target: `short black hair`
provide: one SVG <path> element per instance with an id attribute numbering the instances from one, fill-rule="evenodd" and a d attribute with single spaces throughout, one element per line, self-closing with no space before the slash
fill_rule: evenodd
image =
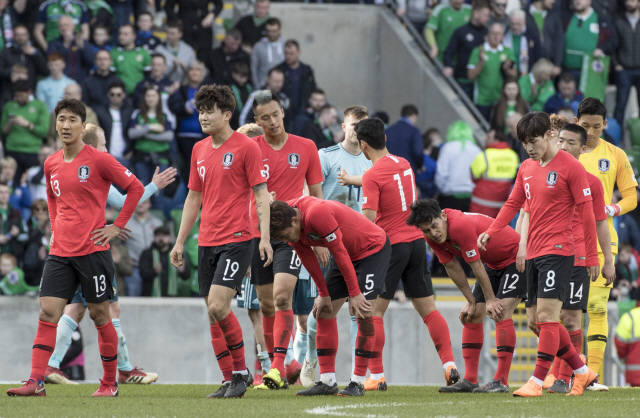
<path id="1" fill-rule="evenodd" d="M 271 204 L 270 211 L 270 232 L 272 238 L 277 239 L 284 230 L 292 226 L 292 220 L 296 215 L 296 210 L 283 201 L 277 200 Z"/>
<path id="2" fill-rule="evenodd" d="M 137 29 L 134 24 L 130 23 L 126 23 L 122 25 L 121 24 L 119 28 L 118 27 L 118 31 L 124 27 L 129 27 L 137 38 Z"/>
<path id="3" fill-rule="evenodd" d="M 267 75 L 268 75 L 269 78 L 272 74 L 273 73 L 277 72 L 283 74 L 284 76 L 284 71 L 282 69 L 275 67 L 269 70 Z"/>
<path id="4" fill-rule="evenodd" d="M 154 58 L 161 58 L 165 63 L 166 65 L 167 61 L 166 58 L 163 54 L 159 53 L 153 53 L 151 56 L 152 60 Z"/>
<path id="5" fill-rule="evenodd" d="M 295 46 L 296 48 L 296 49 L 300 50 L 300 47 L 298 41 L 294 39 L 290 39 L 286 41 L 284 46 L 286 47 Z"/>
<path id="6" fill-rule="evenodd" d="M 587 133 L 585 129 L 581 126 L 577 124 L 573 123 L 571 123 L 564 125 L 560 130 L 558 136 L 564 131 L 566 131 L 574 133 L 578 135 L 579 135 L 579 139 L 581 146 L 583 146 L 587 145 Z"/>
<path id="7" fill-rule="evenodd" d="M 280 29 L 281 27 L 281 23 L 280 19 L 274 17 L 270 17 L 265 23 L 265 26 L 270 26 L 277 25 Z"/>
<path id="8" fill-rule="evenodd" d="M 74 115 L 79 116 L 83 124 L 86 120 L 86 108 L 84 104 L 80 101 L 75 99 L 68 99 L 64 98 L 57 103 L 54 112 L 57 119 L 60 112 L 65 109 L 71 111 Z"/>
<path id="9" fill-rule="evenodd" d="M 202 85 L 195 96 L 196 104 L 196 108 L 199 110 L 213 110 L 216 105 L 221 112 L 224 113 L 228 111 L 233 112 L 236 107 L 236 102 L 233 93 L 229 87 L 225 85 L 218 85 L 215 84 L 211 85 Z"/>
<path id="10" fill-rule="evenodd" d="M 244 76 L 250 76 L 251 74 L 250 68 L 246 61 L 240 61 L 242 60 L 235 62 L 232 67 L 232 73 L 236 73 L 241 75 Z"/>
<path id="11" fill-rule="evenodd" d="M 607 114 L 607 110 L 605 106 L 598 98 L 590 97 L 585 97 L 580 103 L 577 108 L 577 116 L 578 120 L 584 115 L 590 116 L 593 115 L 597 116 L 598 115 L 602 116 L 603 120 L 606 120 Z"/>
<path id="12" fill-rule="evenodd" d="M 181 32 L 183 32 L 183 23 L 182 21 L 178 19 L 178 20 L 171 21 L 167 23 L 167 29 L 172 28 L 177 29 Z"/>
<path id="13" fill-rule="evenodd" d="M 425 223 L 430 224 L 435 219 L 441 216 L 442 210 L 436 200 L 432 199 L 418 199 L 410 206 L 411 212 L 405 223 L 410 226 L 419 227 L 419 225 Z"/>
<path id="14" fill-rule="evenodd" d="M 375 117 L 381 119 L 385 125 L 388 125 L 390 119 L 388 114 L 384 111 L 375 111 L 372 117 Z"/>
<path id="15" fill-rule="evenodd" d="M 360 120 L 355 126 L 354 129 L 357 138 L 359 142 L 364 141 L 372 148 L 376 150 L 382 150 L 386 147 L 384 123 L 379 118 L 369 118 Z"/>
<path id="16" fill-rule="evenodd" d="M 121 88 L 125 93 L 126 95 L 126 87 L 124 83 L 120 80 L 116 80 L 110 84 L 108 88 L 108 92 L 109 91 L 114 88 Z"/>
<path id="17" fill-rule="evenodd" d="M 164 226 L 158 226 L 154 231 L 154 236 L 163 235 L 171 235 L 170 229 Z"/>
<path id="18" fill-rule="evenodd" d="M 564 73 L 561 73 L 558 79 L 558 83 L 563 82 L 574 82 L 575 84 L 575 79 L 573 75 L 571 73 L 567 72 L 562 72 Z"/>
<path id="19" fill-rule="evenodd" d="M 31 86 L 29 81 L 27 80 L 18 80 L 13 83 L 12 84 L 12 91 L 14 94 L 20 92 L 28 92 L 31 90 Z"/>
<path id="20" fill-rule="evenodd" d="M 312 90 L 310 94 L 312 95 L 315 94 L 326 95 L 324 90 L 320 88 L 316 88 Z"/>
<path id="21" fill-rule="evenodd" d="M 518 140 L 524 143 L 528 142 L 532 139 L 540 136 L 544 136 L 546 132 L 550 130 L 551 125 L 550 122 L 550 118 L 548 114 L 540 111 L 530 112 L 524 115 L 517 124 L 517 132 Z"/>
<path id="22" fill-rule="evenodd" d="M 138 15 L 138 20 L 141 16 L 146 15 L 148 15 L 153 21 L 153 16 L 149 11 L 145 10 L 141 12 Z"/>
<path id="23" fill-rule="evenodd" d="M 228 36 L 237 40 L 242 40 L 242 32 L 238 29 L 236 28 L 232 28 L 226 32 L 226 36 Z"/>
<path id="24" fill-rule="evenodd" d="M 490 5 L 488 1 L 484 0 L 474 0 L 472 4 L 472 11 L 475 11 L 480 10 L 485 8 L 490 9 Z"/>
<path id="25" fill-rule="evenodd" d="M 414 115 L 418 115 L 418 110 L 416 106 L 412 104 L 407 104 L 402 107 L 401 112 L 401 117 L 409 117 Z"/>

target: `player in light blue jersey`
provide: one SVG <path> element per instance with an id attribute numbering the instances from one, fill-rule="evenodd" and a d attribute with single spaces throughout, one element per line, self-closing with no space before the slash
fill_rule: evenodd
<path id="1" fill-rule="evenodd" d="M 58 325 L 55 348 L 50 358 L 44 379 L 47 383 L 68 384 L 75 384 L 58 368 L 71 343 L 72 337 L 84 315 L 87 308 L 80 287 L 69 305 L 67 305 Z M 115 276 L 112 283 L 115 296 L 110 302 L 109 307 L 112 321 L 118 335 L 117 366 L 119 373 L 118 383 L 131 383 L 146 384 L 153 383 L 159 376 L 155 373 L 146 373 L 130 365 L 126 341 L 120 325 L 120 307 L 118 301 Z M 171 167 L 160 173 L 158 167 L 151 181 L 145 188 L 145 192 L 139 202 L 145 201 L 155 193 L 174 181 L 177 173 L 175 168 Z M 101 151 L 107 152 L 104 130 L 92 124 L 87 124 L 83 138 L 84 143 Z M 109 192 L 107 202 L 111 206 L 120 210 L 123 206 L 126 198 L 112 185 Z M 122 238 L 126 239 L 128 234 L 125 228 Z"/>
<path id="2" fill-rule="evenodd" d="M 371 160 L 366 159 L 361 150 L 353 128 L 360 120 L 368 118 L 368 109 L 363 106 L 351 106 L 344 111 L 344 121 L 342 128 L 345 134 L 345 138 L 340 144 L 319 150 L 319 154 L 324 180 L 322 184 L 323 199 L 338 201 L 361 213 L 362 209 L 362 193 L 361 186 L 349 185 L 344 185 L 344 176 L 348 174 L 359 176 L 372 166 Z M 307 350 L 304 360 L 300 378 L 302 384 L 307 387 L 313 386 L 315 381 L 315 371 L 317 364 L 317 353 L 315 345 L 315 340 L 317 325 L 313 315 L 309 315 L 307 322 Z M 351 326 L 350 330 L 352 359 L 352 371 L 355 363 L 355 345 L 357 334 L 357 326 L 356 317 L 351 317 Z"/>

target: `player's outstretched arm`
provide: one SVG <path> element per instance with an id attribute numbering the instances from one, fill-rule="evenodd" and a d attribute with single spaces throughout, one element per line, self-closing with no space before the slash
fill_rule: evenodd
<path id="1" fill-rule="evenodd" d="M 173 249 L 170 254 L 170 261 L 174 267 L 179 267 L 184 263 L 183 258 L 182 259 L 184 243 L 188 237 L 189 233 L 193 227 L 197 218 L 202 202 L 202 192 L 191 190 L 190 189 L 184 204 L 182 217 L 179 232 Z"/>
<path id="2" fill-rule="evenodd" d="M 611 246 L 611 239 L 607 220 L 596 221 L 596 230 L 597 238 L 603 253 L 604 259 L 604 263 L 602 267 L 602 274 L 606 281 L 605 286 L 609 286 L 615 279 L 616 275 Z"/>
<path id="3" fill-rule="evenodd" d="M 344 168 L 340 167 L 340 172 L 337 176 L 338 180 L 342 186 L 346 186 L 351 185 L 362 187 L 362 175 L 349 175 Z"/>
<path id="4" fill-rule="evenodd" d="M 273 260 L 273 251 L 270 242 L 270 195 L 267 188 L 267 182 L 261 183 L 253 187 L 255 197 L 257 214 L 259 222 L 259 229 L 261 234 L 261 238 L 259 248 L 261 260 L 265 261 L 264 267 L 269 265 Z"/>
<path id="5" fill-rule="evenodd" d="M 141 203 L 147 200 L 158 191 L 161 190 L 174 181 L 177 174 L 177 169 L 170 167 L 165 170 L 160 174 L 159 169 L 157 166 L 151 182 L 146 186 L 143 194 L 138 203 Z M 122 194 L 112 185 L 110 188 L 107 200 L 107 204 L 114 208 L 119 209 L 123 207 L 126 197 L 126 196 Z"/>

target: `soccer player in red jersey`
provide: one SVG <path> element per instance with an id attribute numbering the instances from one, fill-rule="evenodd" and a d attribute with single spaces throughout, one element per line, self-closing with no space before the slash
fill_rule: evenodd
<path id="1" fill-rule="evenodd" d="M 588 298 L 590 285 L 588 271 L 585 266 L 586 255 L 584 235 L 581 220 L 576 210 L 572 220 L 572 234 L 574 239 L 576 256 L 572 273 L 569 291 L 564 301 L 560 315 L 563 325 L 569 333 L 573 345 L 577 352 L 581 352 L 583 336 L 581 325 L 582 314 L 587 311 Z M 603 251 L 605 262 L 602 268 L 602 275 L 611 283 L 615 278 L 615 271 L 611 246 L 611 239 L 607 222 L 607 214 L 605 208 L 604 191 L 601 181 L 591 173 L 587 172 L 587 177 L 593 201 L 593 210 L 596 223 L 596 231 L 598 240 Z M 579 125 L 571 123 L 561 128 L 557 136 L 558 140 L 557 144 L 560 149 L 569 153 L 577 160 L 581 154 L 586 151 L 587 143 L 587 131 Z M 549 393 L 566 393 L 572 371 L 566 362 L 557 356 L 552 369 L 545 381 L 543 387 L 547 389 Z M 530 318 L 530 322 L 536 333 L 535 318 Z M 522 238 L 526 244 L 527 231 L 523 230 Z M 524 264 L 524 254 L 519 255 L 519 263 Z M 524 225 L 528 225 L 527 218 Z"/>
<path id="2" fill-rule="evenodd" d="M 321 200 L 311 197 L 303 197 L 288 202 L 276 201 L 271 206 L 271 230 L 274 238 L 290 243 L 296 251 L 318 288 L 319 295 L 314 304 L 313 313 L 317 320 L 317 331 L 316 340 L 321 378 L 311 389 L 297 392 L 298 396 L 332 395 L 347 396 L 363 396 L 366 371 L 375 343 L 375 331 L 372 318 L 377 297 L 382 290 L 391 255 L 391 244 L 384 231 L 354 210 L 338 202 Z M 355 367 L 349 386 L 338 392 L 335 374 L 335 358 L 338 346 L 338 333 L 336 315 L 348 297 L 350 314 L 357 317 L 358 329 L 355 353 Z M 332 255 L 324 277 L 313 249 L 316 245 L 328 248 Z"/>
<path id="3" fill-rule="evenodd" d="M 461 381 L 451 386 L 441 388 L 439 392 L 456 393 L 472 392 L 477 393 L 509 393 L 508 380 L 511 363 L 516 342 L 516 334 L 512 318 L 513 311 L 526 295 L 526 280 L 516 269 L 516 258 L 520 237 L 509 225 L 497 233 L 485 251 L 479 251 L 477 244 L 477 237 L 490 226 L 495 219 L 484 215 L 473 213 L 464 213 L 457 210 L 447 209 L 442 210 L 434 199 L 423 199 L 414 203 L 411 208 L 412 212 L 407 222 L 418 227 L 424 232 L 427 242 L 467 300 L 467 304 L 461 310 L 460 319 L 463 324 L 462 351 L 465 362 L 465 376 Z M 484 340 L 483 321 L 487 313 L 496 323 L 496 341 L 498 365 L 494 380 L 480 387 L 477 378 L 480 355 Z M 463 258 L 471 267 L 477 280 L 472 290 L 469 286 L 464 272 L 456 257 Z"/>
<path id="4" fill-rule="evenodd" d="M 258 250 L 266 266 L 272 262 L 269 228 L 269 195 L 262 170 L 262 158 L 260 150 L 255 141 L 231 129 L 228 124 L 237 103 L 229 86 L 205 85 L 200 88 L 195 97 L 202 131 L 210 136 L 195 144 L 192 154 L 188 194 L 184 206 L 180 230 L 170 257 L 173 265 L 178 268 L 183 262 L 184 243 L 197 218 L 200 207 L 202 207 L 198 245 L 198 269 L 199 291 L 208 307 L 212 344 L 224 375 L 223 385 L 208 398 L 228 398 L 243 397 L 247 386 L 252 385 L 252 378 L 245 364 L 243 335 L 239 322 L 230 308 L 231 301 L 241 287 L 243 278 L 250 264 L 254 248 L 252 243 L 253 233 L 250 217 L 251 189 L 255 196 L 257 212 L 262 235 Z M 231 371 L 223 365 L 231 357 Z"/>
<path id="5" fill-rule="evenodd" d="M 255 285 L 261 308 L 265 341 L 269 354 L 273 357 L 271 369 L 263 378 L 264 384 L 271 389 L 279 389 L 285 387 L 285 367 L 284 363 L 294 324 L 294 314 L 304 316 L 305 329 L 307 317 L 313 306 L 294 306 L 292 302 L 300 271 L 301 264 L 294 249 L 286 243 L 278 240 L 271 240 L 273 251 L 273 263 L 265 268 L 255 249 L 260 241 L 255 205 L 253 205 L 251 218 L 254 229 L 254 255 L 251 264 L 251 282 Z M 262 153 L 263 172 L 267 180 L 267 186 L 270 193 L 274 193 L 277 199 L 287 201 L 302 196 L 306 180 L 309 190 L 309 195 L 322 199 L 321 183 L 323 178 L 318 152 L 315 143 L 309 139 L 289 134 L 284 129 L 284 111 L 277 96 L 269 90 L 256 92 L 253 103 L 253 110 L 256 122 L 263 130 L 265 134 L 254 138 Z M 301 369 L 298 365 L 296 375 L 290 376 L 292 384 L 297 380 Z"/>
<path id="6" fill-rule="evenodd" d="M 384 124 L 379 118 L 361 120 L 354 128 L 361 148 L 366 158 L 372 161 L 373 166 L 362 175 L 363 202 L 362 213 L 367 218 L 383 229 L 388 236 L 391 244 L 392 254 L 385 281 L 385 290 L 380 294 L 376 303 L 373 317 L 375 332 L 375 345 L 369 365 L 371 375 L 364 384 L 365 390 L 387 390 L 382 359 L 382 353 L 385 341 L 383 317 L 401 279 L 405 293 L 428 328 L 442 362 L 447 386 L 456 383 L 460 378 L 453 356 L 448 325 L 435 306 L 430 272 L 427 263 L 425 238 L 418 228 L 406 224 L 411 206 L 416 199 L 416 188 L 413 171 L 410 165 L 405 159 L 390 154 L 386 148 L 386 140 Z"/>
<path id="7" fill-rule="evenodd" d="M 63 143 L 63 149 L 50 156 L 44 163 L 49 211 L 52 231 L 50 253 L 46 260 L 40 287 L 40 305 L 39 324 L 32 351 L 32 368 L 29 380 L 20 388 L 7 390 L 8 396 L 46 396 L 43 380 L 49 359 L 56 343 L 56 331 L 58 322 L 68 301 L 72 298 L 80 284 L 92 319 L 98 331 L 99 346 L 104 372 L 100 387 L 92 396 L 118 396 L 118 388 L 116 380 L 118 336 L 109 315 L 109 300 L 113 295 L 111 280 L 114 275 L 114 266 L 108 243 L 120 234 L 131 216 L 145 189 L 140 182 L 112 156 L 84 144 L 81 139 L 85 129 L 86 109 L 80 101 L 72 99 L 62 99 L 55 108 L 57 131 Z M 110 186 L 112 182 L 127 190 L 129 196 L 114 224 L 105 226 L 105 207 Z"/>
<path id="8" fill-rule="evenodd" d="M 542 112 L 533 112 L 525 115 L 517 125 L 517 135 L 531 158 L 523 162 L 518 173 L 513 191 L 490 228 L 478 237 L 478 247 L 484 251 L 491 238 L 504 228 L 526 202 L 525 208 L 530 214 L 530 221 L 528 230 L 526 270 L 528 291 L 527 296 L 537 303 L 532 306 L 540 332 L 537 362 L 533 376 L 524 386 L 514 392 L 514 396 L 531 397 L 542 396 L 542 384 L 556 355 L 566 360 L 575 374 L 572 390 L 567 395 L 581 395 L 586 387 L 596 379 L 596 375 L 586 367 L 571 343 L 569 333 L 559 323 L 560 310 L 569 290 L 575 255 L 574 240 L 571 234 L 571 221 L 577 208 L 585 231 L 586 265 L 590 270 L 592 277 L 598 277 L 599 265 L 596 249 L 596 237 L 591 192 L 584 167 L 569 154 L 558 150 L 551 140 L 549 115 Z"/>

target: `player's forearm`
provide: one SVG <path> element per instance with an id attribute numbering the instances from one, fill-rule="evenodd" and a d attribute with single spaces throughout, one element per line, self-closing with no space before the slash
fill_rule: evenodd
<path id="1" fill-rule="evenodd" d="M 262 240 L 270 241 L 270 202 L 269 194 L 266 183 L 262 183 L 253 187 L 256 203 L 256 210 L 259 222 L 259 228 Z"/>
<path id="2" fill-rule="evenodd" d="M 125 202 L 127 196 L 122 195 L 115 187 L 111 186 L 107 200 L 107 204 L 112 207 L 116 209 L 121 209 Z M 143 202 L 147 200 L 154 194 L 159 190 L 156 184 L 152 182 L 145 186 L 144 193 L 138 203 L 138 204 Z"/>
<path id="3" fill-rule="evenodd" d="M 501 209 L 498 215 L 487 232 L 491 237 L 496 233 L 504 229 L 511 221 L 518 212 L 520 208 L 512 204 L 510 206 L 508 201 Z"/>
<path id="4" fill-rule="evenodd" d="M 524 216 L 524 209 L 521 209 L 519 215 L 518 219 L 516 223 L 515 231 L 520 234 L 521 234 L 523 218 Z"/>
<path id="5" fill-rule="evenodd" d="M 495 298 L 495 295 L 483 264 L 481 260 L 476 260 L 470 264 L 475 276 L 477 281 L 480 285 L 482 289 L 484 295 L 487 302 Z"/>
<path id="6" fill-rule="evenodd" d="M 352 185 L 362 187 L 362 175 L 348 175 L 345 182 L 346 185 Z"/>
<path id="7" fill-rule="evenodd" d="M 121 211 L 118 216 L 116 220 L 114 221 L 114 225 L 122 229 L 124 228 L 133 214 L 137 206 L 140 199 L 144 192 L 144 188 L 138 179 L 134 179 L 131 183 L 127 188 L 127 194 L 128 198 L 126 199 Z"/>
<path id="8" fill-rule="evenodd" d="M 317 183 L 315 184 L 306 186 L 308 187 L 308 195 L 311 196 L 315 197 L 319 199 L 323 199 L 322 189 L 322 185 L 321 183 Z"/>
<path id="9" fill-rule="evenodd" d="M 377 211 L 370 209 L 363 209 L 362 212 L 363 215 L 372 222 L 375 223 L 375 222 L 377 215 Z"/>
<path id="10" fill-rule="evenodd" d="M 588 201 L 582 203 L 577 206 L 583 226 L 585 239 L 586 261 L 587 267 L 592 267 L 599 266 L 599 261 L 597 255 L 597 240 L 596 235 L 595 218 L 593 212 L 592 201 Z"/>
<path id="11" fill-rule="evenodd" d="M 633 210 L 637 207 L 637 196 L 635 186 L 621 191 L 622 199 L 617 203 L 620 208 L 620 213 L 618 216 L 629 212 Z"/>
<path id="12" fill-rule="evenodd" d="M 528 239 L 528 233 L 530 217 L 529 213 L 523 210 L 521 218 L 522 218 L 521 226 L 520 231 L 520 240 L 519 244 L 521 248 L 522 247 L 526 248 L 526 244 Z"/>
<path id="13" fill-rule="evenodd" d="M 348 287 L 349 294 L 352 298 L 360 294 L 361 294 L 356 273 L 348 253 L 342 244 L 340 242 L 339 246 L 332 247 L 330 250 Z"/>
<path id="14" fill-rule="evenodd" d="M 189 234 L 193 227 L 198 216 L 202 201 L 202 192 L 198 192 L 190 190 L 184 203 L 183 212 L 178 235 L 176 239 L 176 244 L 184 244 Z"/>
<path id="15" fill-rule="evenodd" d="M 318 289 L 318 293 L 320 297 L 328 297 L 329 295 L 328 289 L 325 281 L 322 272 L 315 254 L 311 248 L 305 245 L 298 243 L 292 245 L 302 263 L 309 273 L 315 284 Z"/>
<path id="16" fill-rule="evenodd" d="M 475 303 L 475 299 L 473 295 L 467 279 L 462 268 L 458 262 L 459 261 L 455 260 L 445 265 L 447 273 L 451 279 L 461 292 L 468 302 Z"/>
<path id="17" fill-rule="evenodd" d="M 611 244 L 611 238 L 610 234 L 607 220 L 603 220 L 599 221 L 596 221 L 596 230 L 598 242 L 603 253 L 605 263 L 613 263 L 613 258 Z"/>

